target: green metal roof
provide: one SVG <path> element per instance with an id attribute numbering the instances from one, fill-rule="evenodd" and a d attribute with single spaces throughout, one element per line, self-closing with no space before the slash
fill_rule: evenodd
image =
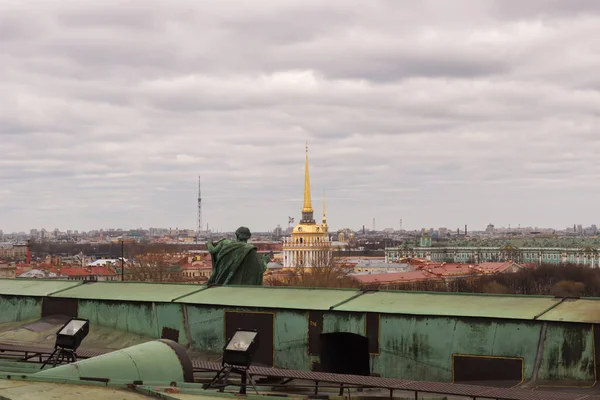
<path id="1" fill-rule="evenodd" d="M 554 308 L 545 313 L 537 319 L 543 321 L 562 321 L 569 322 L 592 323 L 600 323 L 600 301 L 596 299 L 581 299 L 577 300 L 566 300 Z"/>
<path id="2" fill-rule="evenodd" d="M 560 301 L 550 297 L 518 296 L 453 294 L 412 292 L 368 292 L 334 308 L 337 311 L 364 312 L 373 312 L 418 315 L 453 316 L 470 317 L 484 317 L 514 319 L 532 319 L 555 305 Z"/>
<path id="3" fill-rule="evenodd" d="M 112 380 L 119 379 L 133 381 L 144 381 L 157 382 L 161 381 L 172 382 L 185 382 L 185 365 L 181 360 L 187 360 L 189 368 L 189 381 L 193 380 L 191 362 L 186 354 L 182 356 L 176 353 L 171 344 L 156 340 L 139 344 L 134 346 L 104 354 L 99 356 L 81 360 L 74 363 L 60 365 L 53 368 L 46 368 L 36 373 L 36 377 L 50 377 L 66 379 L 79 379 L 83 377 L 100 377 Z M 180 351 L 184 352 L 185 348 L 175 344 Z"/>
<path id="4" fill-rule="evenodd" d="M 235 306 L 294 309 L 321 310 L 327 310 L 331 307 L 352 297 L 360 292 L 353 290 L 316 289 L 283 287 L 242 287 L 224 286 L 222 287 L 215 287 L 175 300 L 179 303 Z"/>
<path id="5" fill-rule="evenodd" d="M 58 280 L 19 279 L 13 279 L 0 279 L 0 295 L 40 296 L 47 296 L 55 292 L 80 285 L 81 285 L 81 282 Z"/>
<path id="6" fill-rule="evenodd" d="M 104 300 L 127 301 L 141 301 L 170 302 L 177 298 L 204 288 L 203 286 L 187 284 L 146 283 L 112 282 L 98 282 L 94 283 L 88 283 L 58 293 L 52 297 Z"/>

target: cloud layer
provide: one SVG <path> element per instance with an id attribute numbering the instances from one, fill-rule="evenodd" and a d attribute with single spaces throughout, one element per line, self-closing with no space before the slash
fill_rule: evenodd
<path id="1" fill-rule="evenodd" d="M 333 228 L 371 226 L 374 217 L 378 228 L 397 227 L 402 217 L 405 228 L 470 226 L 483 229 L 487 223 L 559 227 L 595 223 L 600 146 L 600 44 L 600 6 L 593 0 L 505 2 L 501 1 L 306 1 L 267 0 L 248 4 L 236 1 L 60 1 L 32 3 L 10 0 L 0 4 L 0 230 L 162 227 L 195 228 L 197 176 L 202 174 L 203 218 L 213 229 L 232 230 L 243 223 L 253 230 L 269 230 L 300 214 L 305 140 L 309 140 L 313 204 L 318 205 L 322 192 L 327 191 L 329 223 Z"/>

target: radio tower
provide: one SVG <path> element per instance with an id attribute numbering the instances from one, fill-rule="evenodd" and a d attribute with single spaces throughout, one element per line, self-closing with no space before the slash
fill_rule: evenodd
<path id="1" fill-rule="evenodd" d="M 197 198 L 198 203 L 197 204 L 198 208 L 197 233 L 197 242 L 199 238 L 202 228 L 202 216 L 201 195 L 201 179 L 199 175 L 198 186 L 198 200 Z"/>

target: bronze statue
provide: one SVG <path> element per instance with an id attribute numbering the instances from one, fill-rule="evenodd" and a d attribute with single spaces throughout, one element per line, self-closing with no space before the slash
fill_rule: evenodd
<path id="1" fill-rule="evenodd" d="M 236 230 L 236 241 L 225 239 L 219 241 L 215 243 L 211 241 L 207 242 L 207 249 L 211 255 L 213 270 L 207 284 L 226 285 L 262 285 L 263 275 L 271 258 L 272 253 L 264 255 L 262 258 L 258 256 L 256 247 L 247 243 L 251 236 L 250 230 L 246 227 L 241 227 Z"/>

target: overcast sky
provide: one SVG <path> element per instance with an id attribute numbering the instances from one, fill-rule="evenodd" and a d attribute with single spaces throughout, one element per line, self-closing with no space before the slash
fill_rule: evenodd
<path id="1" fill-rule="evenodd" d="M 212 229 L 232 230 L 243 224 L 255 231 L 286 227 L 288 215 L 299 220 L 302 206 L 304 147 L 308 139 L 314 213 L 320 216 L 322 192 L 327 191 L 328 222 L 332 228 L 358 227 L 397 228 L 402 217 L 404 228 L 440 227 L 482 229 L 490 222 L 498 226 L 564 227 L 576 223 L 598 223 L 600 168 L 600 1 L 482 1 L 271 0 L 246 2 L 225 0 L 43 1 L 3 0 L 0 4 L 0 227 L 5 233 L 19 230 L 160 227 L 195 228 L 198 174 L 202 176 L 203 219 Z"/>

